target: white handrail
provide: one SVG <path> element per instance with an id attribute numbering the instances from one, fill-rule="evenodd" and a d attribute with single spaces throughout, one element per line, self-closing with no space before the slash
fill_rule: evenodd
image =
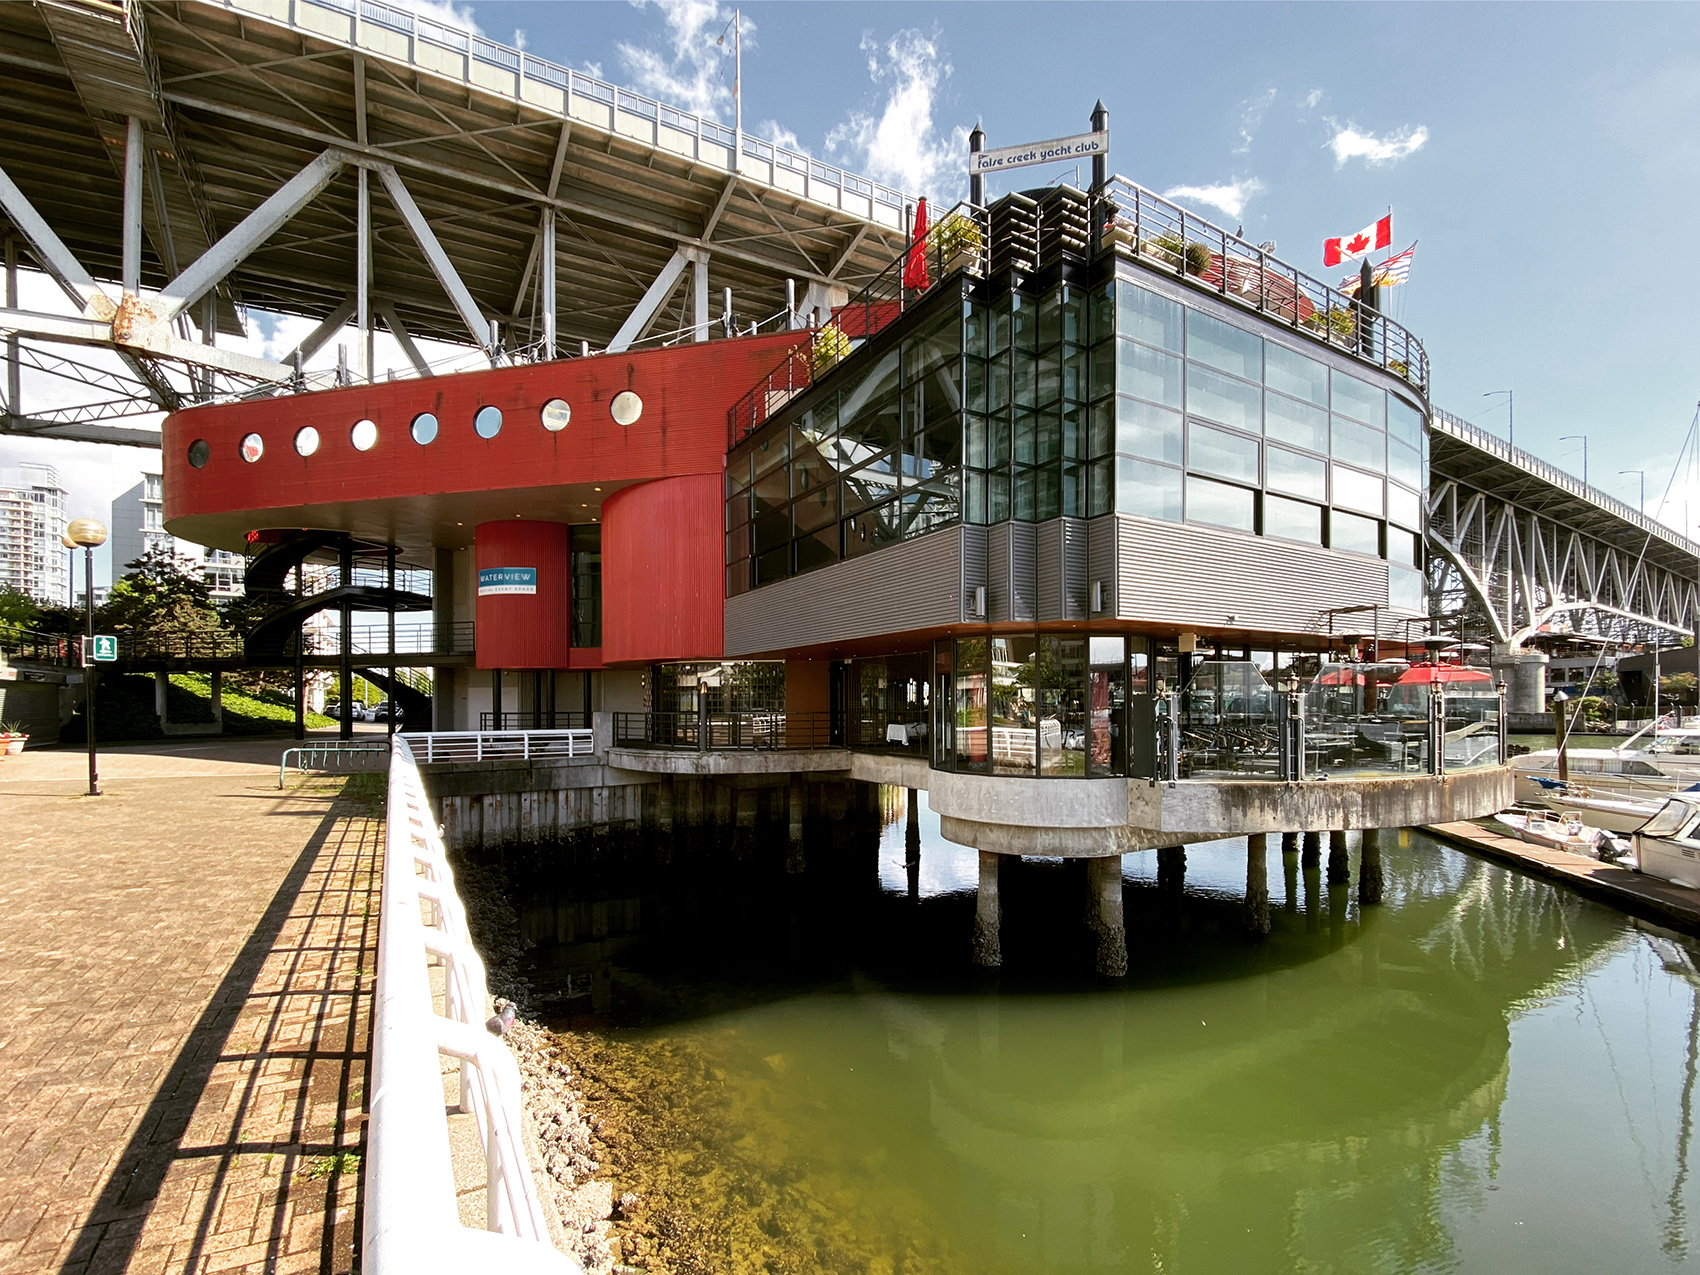
<path id="1" fill-rule="evenodd" d="M 525 1149 L 520 1075 L 510 1050 L 483 1027 L 489 999 L 483 964 L 473 946 L 444 847 L 407 737 L 397 735 L 391 749 L 372 1044 L 371 1098 L 365 1173 L 364 1263 L 376 1275 L 464 1271 L 468 1262 L 537 1275 L 584 1275 L 580 1263 L 553 1247 Z M 488 1232 L 465 1228 L 459 1224 L 439 1064 L 442 1053 L 461 1060 L 461 1107 L 473 1113 L 486 1153 Z M 446 965 L 446 1016 L 435 1012 L 427 969 L 429 955 Z"/>
<path id="2" fill-rule="evenodd" d="M 427 763 L 469 761 L 591 757 L 594 753 L 594 731 L 586 728 L 571 729 L 412 733 L 408 737 L 419 762 Z"/>

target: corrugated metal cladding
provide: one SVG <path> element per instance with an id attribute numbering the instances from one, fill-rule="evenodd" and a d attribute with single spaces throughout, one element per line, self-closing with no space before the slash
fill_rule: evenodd
<path id="1" fill-rule="evenodd" d="M 1002 622 L 1010 619 L 1009 541 L 1011 524 L 1004 522 L 987 527 L 987 621 Z"/>
<path id="2" fill-rule="evenodd" d="M 1035 525 L 1036 605 L 1036 618 L 1042 621 L 1063 619 L 1063 527 L 1060 519 Z"/>
<path id="3" fill-rule="evenodd" d="M 725 649 L 728 656 L 742 656 L 959 623 L 963 615 L 962 527 L 953 527 L 731 597 L 725 604 Z"/>
<path id="4" fill-rule="evenodd" d="M 1113 613 L 1120 619 L 1171 624 L 1310 632 L 1327 627 L 1319 614 L 1326 609 L 1375 603 L 1388 604 L 1388 568 L 1383 561 L 1205 528 L 1116 515 L 1116 593 Z"/>
<path id="5" fill-rule="evenodd" d="M 1009 619 L 1013 621 L 1032 621 L 1037 619 L 1037 528 L 1034 524 L 1010 523 L 1009 528 L 1008 556 L 1009 604 Z"/>
<path id="6" fill-rule="evenodd" d="M 973 592 L 978 587 L 983 588 L 987 585 L 988 551 L 988 528 L 976 525 L 964 525 L 961 530 L 962 579 L 964 596 L 962 616 L 966 620 L 982 620 L 986 617 L 975 612 L 973 605 Z"/>
<path id="7" fill-rule="evenodd" d="M 1088 577 L 1089 549 L 1089 526 L 1084 520 L 1065 517 L 1062 521 L 1063 579 L 1064 590 L 1062 618 L 1068 620 L 1084 620 L 1088 618 L 1090 601 Z"/>
<path id="8" fill-rule="evenodd" d="M 1114 616 L 1118 592 L 1115 579 L 1116 545 L 1116 523 L 1114 517 L 1099 517 L 1088 522 L 1088 553 L 1087 594 L 1089 607 L 1091 602 L 1091 585 L 1101 581 L 1104 590 L 1099 611 L 1092 613 L 1096 617 Z"/>

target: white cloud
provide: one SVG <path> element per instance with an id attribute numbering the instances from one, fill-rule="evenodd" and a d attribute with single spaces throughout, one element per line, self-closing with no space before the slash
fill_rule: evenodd
<path id="1" fill-rule="evenodd" d="M 1382 137 L 1360 130 L 1353 124 L 1341 125 L 1331 117 L 1327 122 L 1335 132 L 1326 145 L 1333 151 L 1337 167 L 1342 167 L 1353 158 L 1360 158 L 1370 165 L 1378 166 L 1392 163 L 1404 158 L 1423 147 L 1430 136 L 1426 126 L 1408 127 Z"/>
<path id="2" fill-rule="evenodd" d="M 795 133 L 772 119 L 766 119 L 759 122 L 752 131 L 755 135 L 780 147 L 805 155 L 811 155 L 809 148 L 802 143 Z"/>
<path id="3" fill-rule="evenodd" d="M 1163 192 L 1165 198 L 1174 199 L 1212 206 L 1232 217 L 1239 218 L 1250 199 L 1267 189 L 1262 181 L 1254 177 L 1232 182 L 1206 186 L 1177 186 Z"/>
<path id="4" fill-rule="evenodd" d="M 1241 103 L 1241 121 L 1239 127 L 1240 144 L 1233 149 L 1234 154 L 1247 154 L 1267 112 L 1276 100 L 1277 90 L 1272 87 Z"/>
<path id="5" fill-rule="evenodd" d="M 865 34 L 860 47 L 868 56 L 869 78 L 887 92 L 877 115 L 853 111 L 845 122 L 832 129 L 826 139 L 827 151 L 841 154 L 843 162 L 872 178 L 911 193 L 921 193 L 941 184 L 947 184 L 940 198 L 954 195 L 964 186 L 968 128 L 960 126 L 941 136 L 933 119 L 939 92 L 952 70 L 940 51 L 938 31 L 929 36 L 914 28 L 899 31 L 883 43 Z"/>
<path id="6" fill-rule="evenodd" d="M 715 43 L 734 14 L 714 0 L 633 0 L 641 8 L 652 2 L 666 20 L 668 49 L 660 51 L 623 42 L 617 46 L 620 60 L 634 87 L 669 104 L 717 121 L 734 110 L 731 65 L 735 42 L 728 32 L 724 44 Z M 740 22 L 746 52 L 753 46 L 750 37 L 756 28 L 746 15 Z"/>
<path id="7" fill-rule="evenodd" d="M 1305 110 L 1312 110 L 1321 102 L 1324 96 L 1324 91 L 1320 88 L 1314 88 L 1305 94 L 1302 103 Z"/>
<path id="8" fill-rule="evenodd" d="M 386 0 L 386 2 L 441 24 L 479 34 L 484 34 L 475 19 L 471 5 L 458 5 L 449 0 Z"/>

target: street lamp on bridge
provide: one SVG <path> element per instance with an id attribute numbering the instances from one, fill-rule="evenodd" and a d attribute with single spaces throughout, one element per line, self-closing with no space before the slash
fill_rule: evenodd
<path id="1" fill-rule="evenodd" d="M 1584 486 L 1588 485 L 1588 439 L 1586 435 L 1562 436 L 1559 441 L 1578 441 L 1582 442 L 1583 462 L 1583 476 Z"/>
<path id="2" fill-rule="evenodd" d="M 1509 389 L 1485 392 L 1482 397 L 1491 397 L 1503 395 L 1507 398 L 1508 420 L 1508 442 L 1513 451 L 1515 450 L 1514 419 L 1514 400 L 1513 391 Z"/>
<path id="3" fill-rule="evenodd" d="M 1638 510 L 1644 515 L 1645 495 L 1645 470 L 1625 470 L 1618 472 L 1619 476 L 1637 475 L 1640 481 Z"/>

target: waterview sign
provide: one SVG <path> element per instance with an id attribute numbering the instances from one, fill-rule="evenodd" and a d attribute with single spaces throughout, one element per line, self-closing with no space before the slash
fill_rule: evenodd
<path id="1" fill-rule="evenodd" d="M 498 567 L 480 569 L 478 575 L 478 596 L 515 595 L 534 595 L 537 591 L 537 570 L 532 567 Z"/>
<path id="2" fill-rule="evenodd" d="M 1108 156 L 1110 136 L 1108 131 L 1104 131 L 1008 147 L 969 153 L 969 173 L 977 175 L 1048 163 Z"/>

